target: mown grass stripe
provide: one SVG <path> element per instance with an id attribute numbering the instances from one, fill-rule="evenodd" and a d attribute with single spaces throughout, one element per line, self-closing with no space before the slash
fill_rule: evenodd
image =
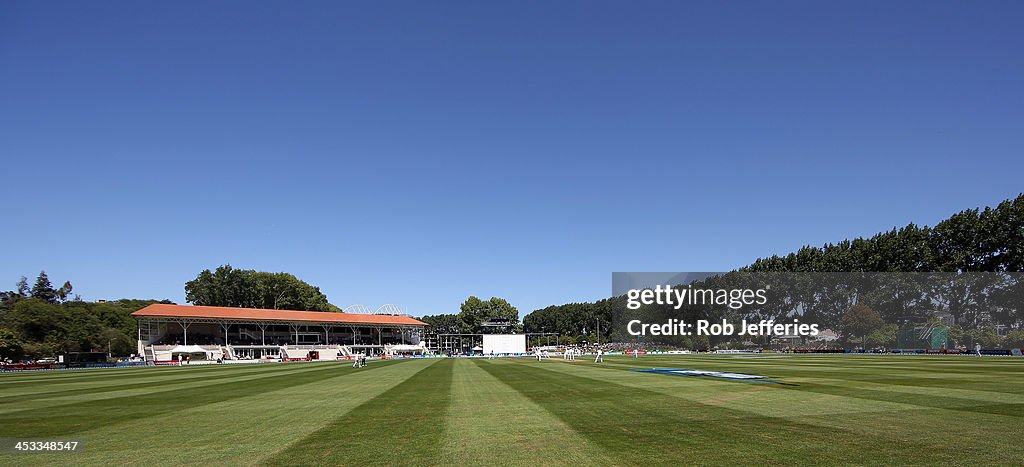
<path id="1" fill-rule="evenodd" d="M 304 384 L 203 405 L 106 426 L 79 433 L 74 436 L 85 441 L 87 449 L 70 457 L 76 465 L 125 465 L 126 456 L 130 456 L 131 465 L 223 465 L 256 464 L 304 436 L 321 428 L 338 417 L 404 381 L 423 367 L 410 363 L 383 365 L 372 362 L 365 369 L 340 371 L 334 376 Z M 11 456 L 7 458 L 0 452 L 0 465 L 50 465 L 61 459 L 60 455 Z"/>
<path id="2" fill-rule="evenodd" d="M 931 380 L 936 384 L 947 384 L 951 377 L 972 376 L 971 381 L 980 379 L 1014 378 L 1024 382 L 1024 360 L 976 360 L 972 362 L 964 362 L 965 357 L 959 357 L 959 362 L 939 357 L 916 357 L 920 360 L 911 365 L 880 361 L 867 363 L 848 360 L 866 357 L 847 357 L 827 359 L 815 358 L 813 363 L 799 361 L 799 357 L 779 359 L 773 358 L 743 359 L 709 355 L 679 357 L 645 356 L 638 359 L 618 357 L 609 357 L 604 364 L 610 367 L 649 367 L 659 362 L 669 361 L 677 363 L 684 362 L 690 367 L 700 369 L 743 369 L 750 371 L 755 368 L 771 371 L 782 371 L 788 376 L 821 376 L 825 373 L 846 376 L 858 375 L 860 379 L 873 378 L 880 382 L 908 378 Z"/>
<path id="3" fill-rule="evenodd" d="M 911 410 L 918 407 L 884 402 L 870 402 L 824 394 L 780 391 L 778 386 L 741 381 L 632 372 L 617 368 L 610 368 L 607 364 L 590 365 L 545 365 L 541 367 L 545 370 L 588 378 L 603 382 L 656 392 L 702 404 L 731 409 L 769 417 L 810 415 L 826 416 L 846 413 Z"/>
<path id="4" fill-rule="evenodd" d="M 547 370 L 543 367 L 560 364 L 551 362 L 536 363 L 510 361 L 483 368 L 555 415 L 591 441 L 617 456 L 616 463 L 629 464 L 788 463 L 826 459 L 830 462 L 862 462 L 864 458 L 853 457 L 856 451 L 872 451 L 876 462 L 883 462 L 891 453 L 881 453 L 873 447 L 884 442 L 884 438 L 870 436 L 854 437 L 841 428 L 827 428 L 780 418 L 764 416 L 700 403 L 655 392 Z M 836 449 L 838 439 L 844 439 L 843 449 Z"/>
<path id="5" fill-rule="evenodd" d="M 219 367 L 220 371 L 191 372 L 185 373 L 178 372 L 173 375 L 162 376 L 158 378 L 140 378 L 136 377 L 118 378 L 102 382 L 93 380 L 68 382 L 58 385 L 45 384 L 40 387 L 20 388 L 16 391 L 10 391 L 6 388 L 0 388 L 0 409 L 7 405 L 22 404 L 26 401 L 64 397 L 79 394 L 95 394 L 103 392 L 165 386 L 169 383 L 178 384 L 192 382 L 201 382 L 208 384 L 214 381 L 257 375 L 263 377 L 276 373 L 293 372 L 302 368 L 305 364 L 271 365 L 261 364 L 262 368 L 253 368 L 257 365 L 247 365 L 244 370 L 233 365 Z"/>
<path id="6" fill-rule="evenodd" d="M 960 373 L 949 370 L 949 360 L 921 361 L 921 368 L 912 372 L 873 368 L 864 369 L 858 366 L 849 366 L 841 361 L 836 361 L 833 367 L 812 369 L 799 368 L 795 365 L 788 366 L 755 365 L 718 358 L 688 358 L 683 366 L 696 369 L 750 372 L 775 377 L 776 380 L 800 384 L 836 385 L 848 388 L 854 386 L 875 387 L 891 392 L 902 392 L 965 400 L 969 401 L 968 405 L 982 405 L 987 402 L 1002 403 L 1011 403 L 1014 398 L 1021 396 L 1024 385 L 1014 383 L 1024 383 L 1024 372 L 992 372 L 983 378 L 971 373 Z M 626 370 L 649 368 L 667 360 L 660 357 L 639 359 L 610 360 L 600 367 Z M 1015 365 L 1006 365 L 1013 362 L 998 362 L 992 363 L 978 362 L 1003 370 L 1024 369 Z M 904 404 L 905 399 L 877 399 Z M 675 365 L 680 365 L 679 360 L 675 360 Z M 936 405 L 924 405 L 931 408 Z"/>
<path id="7" fill-rule="evenodd" d="M 922 359 L 916 371 L 883 371 L 876 366 L 884 366 L 885 361 L 872 362 L 878 364 L 870 367 L 840 362 L 828 373 L 829 378 L 822 379 L 822 371 L 810 372 L 793 369 L 778 369 L 785 375 L 787 381 L 799 378 L 799 387 L 787 386 L 788 390 L 817 393 L 864 400 L 907 405 L 923 408 L 933 408 L 1019 417 L 1024 416 L 1024 405 L 1006 400 L 1018 393 L 1003 391 L 1004 396 L 995 401 L 991 400 L 999 394 L 989 396 L 965 393 L 968 389 L 951 390 L 954 385 L 977 385 L 977 376 L 972 372 L 951 371 L 948 367 L 951 361 L 942 359 L 931 361 Z M 749 365 L 745 366 L 719 359 L 696 361 L 694 367 L 704 369 L 750 371 Z M 1018 368 L 1015 362 L 989 362 L 980 363 L 1003 370 Z M 623 369 L 640 368 L 639 362 L 625 362 L 619 361 L 607 366 Z M 1009 381 L 998 372 L 987 376 L 1002 379 L 1001 387 L 1006 388 Z M 902 368 L 902 365 L 889 365 L 889 369 Z M 929 388 L 924 390 L 914 388 Z"/>
<path id="8" fill-rule="evenodd" d="M 108 368 L 20 372 L 0 373 L 0 389 L 25 385 L 58 385 L 66 383 L 79 383 L 93 381 L 107 382 L 120 379 L 133 379 L 141 377 L 162 376 L 171 376 L 183 372 L 194 374 L 207 372 L 216 373 L 230 369 L 235 371 L 256 367 L 260 365 L 238 364 L 240 365 L 193 365 L 125 368 Z"/>
<path id="9" fill-rule="evenodd" d="M 308 369 L 282 374 L 275 374 L 255 380 L 227 381 L 208 385 L 202 385 L 176 390 L 162 390 L 126 397 L 100 399 L 81 403 L 40 408 L 34 410 L 0 414 L 0 437 L 41 437 L 64 436 L 108 425 L 170 412 L 303 384 L 331 377 L 352 370 L 343 365 L 330 363 L 313 365 Z M 394 364 L 383 362 L 379 365 Z"/>
<path id="10" fill-rule="evenodd" d="M 828 386 L 837 386 L 851 388 L 860 388 L 868 390 L 877 390 L 918 395 L 924 397 L 939 396 L 960 399 L 974 403 L 1022 403 L 1021 394 L 1007 391 L 996 391 L 977 389 L 964 389 L 956 387 L 958 383 L 950 380 L 948 386 L 941 386 L 929 384 L 924 385 L 912 380 L 903 380 L 898 382 L 880 383 L 858 379 L 820 378 L 804 378 L 801 383 L 808 384 L 818 384 Z"/>
<path id="11" fill-rule="evenodd" d="M 445 433 L 445 420 L 451 400 L 451 388 L 454 359 L 418 360 L 410 364 L 427 365 L 405 381 L 350 411 L 322 428 L 302 438 L 266 462 L 273 465 L 435 465 L 441 459 Z"/>
<path id="12" fill-rule="evenodd" d="M 30 400 L 11 405 L 0 406 L 0 416 L 18 412 L 73 405 L 105 399 L 120 399 L 160 392 L 171 393 L 220 382 L 230 382 L 257 381 L 272 376 L 281 376 L 305 372 L 328 364 L 283 365 L 276 368 L 264 367 L 262 372 L 248 373 L 227 378 L 193 379 L 186 379 L 183 383 L 172 380 L 165 383 L 141 388 L 133 388 L 109 390 L 103 386 L 101 390 L 94 392 L 56 396 Z"/>
<path id="13" fill-rule="evenodd" d="M 806 383 L 799 387 L 800 391 L 826 394 L 872 401 L 888 402 L 912 405 L 924 408 L 929 408 L 1010 416 L 1019 418 L 1024 417 L 1024 401 L 1020 403 L 987 403 L 977 400 L 933 394 L 926 395 L 888 390 L 869 389 L 852 385 L 848 386 L 844 385 L 813 383 Z"/>
<path id="14" fill-rule="evenodd" d="M 526 359 L 470 360 L 465 359 L 374 362 L 363 371 L 336 364 L 272 365 L 240 368 L 223 366 L 89 371 L 32 376 L 15 385 L 0 384 L 0 395 L 25 395 L 26 389 L 52 392 L 0 406 L 0 429 L 19 435 L 40 414 L 52 428 L 50 436 L 86 439 L 88 452 L 74 455 L 20 455 L 0 453 L 0 465 L 49 465 L 66 462 L 85 465 L 224 465 L 271 463 L 374 465 L 387 464 L 600 464 L 942 464 L 1017 465 L 1024 456 L 1024 444 L 1013 442 L 1021 424 L 1021 404 L 1013 397 L 1024 395 L 1024 359 L 873 356 L 790 356 L 775 359 L 703 355 L 675 356 L 610 357 L 598 366 L 590 359 L 567 364 L 555 359 L 538 362 Z M 800 386 L 789 387 L 631 372 L 654 366 L 736 371 L 768 375 Z M 232 393 L 207 398 L 227 387 Z M 24 410 L 2 415 L 3 408 Z M 118 376 L 106 381 L 100 374 Z"/>
<path id="15" fill-rule="evenodd" d="M 577 374 L 600 381 L 647 389 L 681 398 L 821 427 L 825 429 L 837 429 L 845 433 L 836 439 L 837 444 L 846 444 L 848 439 L 873 439 L 899 463 L 922 462 L 954 462 L 966 455 L 983 463 L 1006 463 L 1024 456 L 1024 446 L 1006 442 L 1004 437 L 993 434 L 1019 432 L 1019 420 L 1004 413 L 1007 407 L 980 401 L 977 406 L 960 411 L 927 407 L 923 404 L 908 404 L 834 395 L 800 390 L 805 386 L 781 388 L 744 383 L 660 375 L 638 374 L 609 368 L 607 364 L 563 365 L 537 365 L 537 368 L 560 373 Z M 856 388 L 859 372 L 851 372 L 847 383 L 850 388 Z M 920 400 L 928 399 L 928 395 L 921 395 Z"/>
<path id="16" fill-rule="evenodd" d="M 613 463 L 609 456 L 555 416 L 480 367 L 492 364 L 486 360 L 459 359 L 455 362 L 452 386 L 452 403 L 448 410 L 444 463 L 451 465 L 484 465 L 488 464 L 519 465 L 605 465 Z"/>
<path id="17" fill-rule="evenodd" d="M 912 408 L 931 408 L 1017 417 L 1024 416 L 1024 406 L 1019 402 L 1010 402 L 1005 398 L 1014 397 L 1008 394 L 1000 400 L 991 401 L 991 397 L 969 397 L 961 391 L 944 391 L 940 388 L 929 388 L 929 390 L 915 390 L 917 379 L 909 375 L 899 379 L 894 379 L 888 384 L 874 384 L 872 389 L 864 383 L 865 378 L 858 372 L 851 371 L 845 376 L 850 379 L 829 378 L 801 379 L 798 386 L 784 386 L 787 390 L 800 392 L 799 396 L 794 394 L 786 399 L 809 399 L 807 392 L 846 398 L 842 405 L 862 408 L 857 411 L 884 410 L 906 410 Z M 611 370 L 629 370 L 640 367 L 636 362 L 626 363 L 621 361 L 602 364 L 600 368 Z M 713 366 L 701 365 L 692 365 L 706 369 L 720 370 L 727 369 L 732 370 L 738 367 L 726 365 Z M 849 402 L 856 399 L 880 403 L 873 410 L 870 404 Z M 739 382 L 719 381 L 723 384 L 738 385 L 747 385 L 751 383 Z M 750 368 L 738 368 L 739 371 L 750 371 Z M 947 385 L 956 381 L 950 379 L 946 379 Z M 757 403 L 768 405 L 763 399 Z M 824 409 L 825 414 L 833 410 Z M 903 405 L 902 409 L 893 403 Z M 545 367 L 552 370 L 557 367 Z M 963 378 L 971 378 L 967 374 Z"/>

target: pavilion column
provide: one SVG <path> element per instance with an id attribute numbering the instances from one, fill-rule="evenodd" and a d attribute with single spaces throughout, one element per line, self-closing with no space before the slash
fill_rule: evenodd
<path id="1" fill-rule="evenodd" d="M 177 322 L 182 329 L 183 331 L 183 341 L 184 339 L 183 345 L 188 345 L 187 342 L 187 335 L 188 327 L 189 327 L 191 323 L 187 321 L 182 320 Z"/>

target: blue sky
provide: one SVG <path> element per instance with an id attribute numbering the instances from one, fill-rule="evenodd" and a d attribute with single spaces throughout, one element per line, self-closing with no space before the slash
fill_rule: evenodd
<path id="1" fill-rule="evenodd" d="M 415 315 L 453 312 L 468 295 L 505 297 L 524 312 L 552 304 L 599 299 L 610 293 L 612 271 L 724 271 L 769 255 L 913 223 L 932 224 L 959 210 L 997 203 L 1022 191 L 1024 131 L 1024 5 L 1019 2 L 251 2 L 54 2 L 0 1 L 0 198 L 5 203 L 0 289 L 44 268 L 55 281 L 71 280 L 84 299 L 159 298 L 184 301 L 183 283 L 202 269 L 223 265 L 291 273 L 321 287 L 335 305 L 396 303 Z"/>

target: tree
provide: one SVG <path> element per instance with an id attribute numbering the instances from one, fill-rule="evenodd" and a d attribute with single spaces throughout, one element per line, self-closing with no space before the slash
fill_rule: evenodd
<path id="1" fill-rule="evenodd" d="M 1024 296 L 1024 281 L 1019 273 L 1024 270 L 1024 193 L 1003 202 L 994 208 L 970 209 L 953 214 L 933 227 L 911 224 L 879 233 L 868 238 L 858 237 L 819 247 L 805 246 L 792 253 L 759 258 L 737 272 L 770 273 L 815 272 L 855 273 L 861 278 L 853 287 L 827 279 L 816 285 L 784 280 L 772 288 L 783 292 L 772 298 L 766 306 L 744 308 L 764 318 L 779 318 L 778 311 L 800 310 L 803 320 L 825 327 L 837 327 L 852 303 L 863 303 L 876 309 L 887 323 L 920 322 L 939 308 L 951 314 L 964 333 L 990 323 L 1011 325 L 1024 320 L 1024 307 L 1020 298 Z M 523 319 L 527 329 L 554 329 L 566 336 L 579 335 L 582 328 L 592 329 L 595 313 L 600 313 L 599 302 L 566 304 L 535 310 Z M 661 318 L 710 319 L 718 318 L 692 306 L 685 312 L 648 307 L 632 313 L 636 316 L 643 315 L 647 322 L 656 322 Z M 893 275 L 880 277 L 873 272 L 916 272 L 924 275 Z M 612 305 L 612 315 L 621 315 L 623 307 L 613 302 L 621 297 L 606 299 Z M 1012 272 L 1016 274 L 956 274 L 973 272 Z M 617 338 L 628 340 L 622 333 L 624 326 L 616 326 Z M 927 276 L 938 271 L 949 274 Z M 669 342 L 662 335 L 658 342 Z"/>
<path id="2" fill-rule="evenodd" d="M 23 343 L 19 337 L 12 331 L 6 328 L 0 327 L 0 360 L 4 360 L 9 359 L 13 360 L 20 359 L 23 355 Z"/>
<path id="3" fill-rule="evenodd" d="M 30 289 L 25 276 L 21 276 L 21 277 L 16 284 L 16 291 L 6 291 L 0 292 L 0 318 L 2 318 L 6 312 L 10 311 L 17 302 L 28 297 L 30 293 Z"/>
<path id="4" fill-rule="evenodd" d="M 56 298 L 61 302 L 66 302 L 73 289 L 72 285 L 70 281 L 66 281 L 61 287 L 61 288 L 56 291 Z"/>
<path id="5" fill-rule="evenodd" d="M 17 283 L 16 286 L 17 293 L 22 297 L 26 297 L 30 294 L 30 289 L 27 282 L 27 278 L 25 276 L 21 276 L 21 277 Z"/>
<path id="6" fill-rule="evenodd" d="M 31 298 L 17 302 L 8 317 L 8 321 L 19 337 L 27 343 L 47 343 L 45 347 L 56 351 L 77 350 L 77 348 L 69 349 L 68 343 L 72 334 L 82 335 L 77 328 L 79 324 L 67 310 L 58 305 L 50 303 L 40 298 Z"/>
<path id="7" fill-rule="evenodd" d="M 519 322 L 518 315 L 518 310 L 507 301 L 501 298 L 495 297 L 485 301 L 475 296 L 469 296 L 466 301 L 461 304 L 458 319 L 461 332 L 466 333 L 478 333 L 482 331 L 481 322 L 495 318 L 509 320 L 513 327 L 517 327 Z"/>
<path id="8" fill-rule="evenodd" d="M 0 292 L 0 312 L 6 311 L 11 309 L 15 303 L 23 298 L 23 297 L 15 292 L 11 291 Z"/>
<path id="9" fill-rule="evenodd" d="M 127 335 L 122 331 L 118 329 L 109 327 L 103 329 L 97 339 L 100 345 L 107 344 L 102 349 L 112 356 L 115 355 L 125 355 L 135 351 L 132 338 Z"/>
<path id="10" fill-rule="evenodd" d="M 460 331 L 466 333 L 474 333 L 479 332 L 480 325 L 486 312 L 486 305 L 484 301 L 475 296 L 469 296 L 460 306 L 460 312 L 458 316 L 460 327 Z"/>
<path id="11" fill-rule="evenodd" d="M 255 296 L 258 308 L 328 311 L 341 311 L 329 303 L 326 296 L 318 288 L 300 280 L 291 274 L 282 272 L 276 273 L 252 271 L 252 277 L 255 288 Z"/>
<path id="12" fill-rule="evenodd" d="M 1002 337 L 999 336 L 995 328 L 991 326 L 982 326 L 971 330 L 966 333 L 966 339 L 973 344 L 979 344 L 984 348 L 996 348 L 1002 346 Z"/>
<path id="13" fill-rule="evenodd" d="M 867 335 L 876 330 L 882 327 L 885 323 L 879 313 L 866 305 L 862 304 L 856 304 L 849 309 L 843 316 L 840 323 L 840 328 L 846 336 L 857 337 L 861 337 L 862 346 L 866 344 Z"/>
<path id="14" fill-rule="evenodd" d="M 135 351 L 134 337 L 137 324 L 131 313 L 158 301 L 152 300 L 131 300 L 125 299 L 100 303 L 73 301 L 60 304 L 52 304 L 40 299 L 29 298 L 18 301 L 0 323 L 0 335 L 4 328 L 13 333 L 15 342 L 19 342 L 23 354 L 35 357 L 50 357 L 60 352 L 77 351 L 108 351 L 117 356 L 127 355 Z M 0 338 L 0 346 L 7 339 Z M 171 303 L 165 300 L 160 303 Z"/>
<path id="15" fill-rule="evenodd" d="M 458 333 L 460 328 L 458 316 L 454 314 L 441 314 L 439 315 L 428 315 L 420 318 L 421 321 L 428 324 L 428 332 L 432 332 L 441 334 L 452 333 Z"/>
<path id="16" fill-rule="evenodd" d="M 250 282 L 250 276 L 246 271 L 234 269 L 229 265 L 222 265 L 212 272 L 208 269 L 201 271 L 194 280 L 185 283 L 186 301 L 196 305 L 205 306 L 215 306 L 257 308 L 251 296 L 246 296 L 246 292 L 252 292 L 255 287 Z"/>
<path id="17" fill-rule="evenodd" d="M 1017 348 L 1019 349 L 1024 348 L 1024 329 L 1016 329 L 1016 330 L 1009 331 L 1005 337 L 1005 345 L 1011 348 Z"/>
<path id="18" fill-rule="evenodd" d="M 519 312 L 517 308 L 510 304 L 507 300 L 497 297 L 492 297 L 487 302 L 488 306 L 487 309 L 488 315 L 484 319 L 490 319 L 495 318 L 508 320 L 513 328 L 518 327 L 519 321 Z"/>
<path id="19" fill-rule="evenodd" d="M 274 273 L 249 270 L 235 269 L 228 265 L 223 265 L 212 271 L 206 269 L 199 273 L 196 278 L 185 283 L 186 300 L 194 305 L 251 308 L 302 310 L 315 311 L 340 311 L 339 308 L 329 303 L 326 296 L 318 288 L 298 279 L 294 275 L 282 272 Z"/>
<path id="20" fill-rule="evenodd" d="M 41 271 L 37 278 L 35 283 L 31 290 L 31 297 L 45 301 L 49 303 L 56 303 L 57 299 L 57 291 L 53 289 L 53 287 L 45 271 Z"/>
<path id="21" fill-rule="evenodd" d="M 890 348 L 896 345 L 898 336 L 899 327 L 895 324 L 885 324 L 869 334 L 866 339 L 866 346 Z"/>

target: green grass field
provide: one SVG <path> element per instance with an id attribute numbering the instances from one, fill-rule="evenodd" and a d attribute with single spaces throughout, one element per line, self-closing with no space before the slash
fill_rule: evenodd
<path id="1" fill-rule="evenodd" d="M 782 356 L 767 358 L 747 356 L 712 356 L 614 357 L 597 366 L 588 358 L 569 363 L 556 359 L 539 362 L 528 359 L 440 359 L 374 362 L 362 370 L 338 363 L 235 365 L 0 374 L 0 438 L 77 439 L 84 441 L 84 452 L 59 454 L 0 453 L 0 466 L 65 463 L 99 465 L 261 464 L 284 465 L 329 464 L 360 465 L 374 464 L 623 465 L 654 464 L 979 464 L 1020 465 L 1024 459 L 1024 359 L 957 357 L 842 356 Z M 634 372 L 630 369 L 668 367 L 739 371 L 766 375 L 782 385 Z"/>

